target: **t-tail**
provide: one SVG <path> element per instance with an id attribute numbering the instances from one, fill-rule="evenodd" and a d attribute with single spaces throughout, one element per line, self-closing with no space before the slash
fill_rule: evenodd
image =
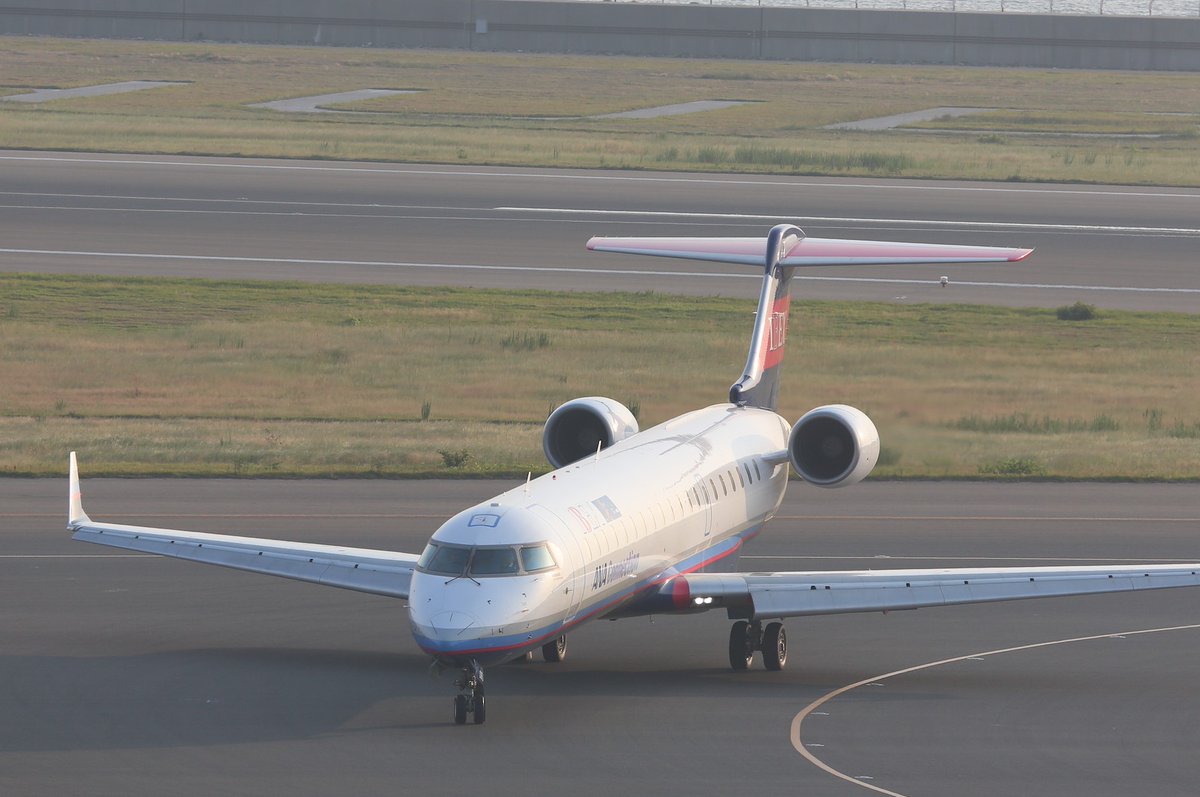
<path id="1" fill-rule="evenodd" d="M 781 267 L 780 262 L 804 237 L 804 233 L 795 225 L 781 224 L 771 229 L 767 238 L 764 262 L 764 276 L 747 360 L 742 376 L 730 388 L 730 402 L 736 405 L 758 407 L 776 410 L 782 363 L 787 334 L 790 305 L 790 291 L 794 267 Z"/>
<path id="2" fill-rule="evenodd" d="M 764 275 L 748 357 L 743 374 L 730 388 L 730 403 L 776 410 L 778 399 L 782 363 L 787 334 L 792 278 L 796 268 L 817 266 L 1013 262 L 1022 260 L 1032 254 L 1030 249 L 811 238 L 793 224 L 779 224 L 772 228 L 766 238 L 652 237 L 627 238 L 595 237 L 588 241 L 587 248 L 594 251 L 661 256 L 756 266 L 763 269 Z"/>

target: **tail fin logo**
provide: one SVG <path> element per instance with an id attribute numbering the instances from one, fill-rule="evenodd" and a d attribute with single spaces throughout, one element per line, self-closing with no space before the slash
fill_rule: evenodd
<path id="1" fill-rule="evenodd" d="M 768 348 L 769 353 L 783 348 L 786 342 L 787 322 L 788 317 L 786 312 L 773 312 L 770 321 Z"/>
<path id="2" fill-rule="evenodd" d="M 765 345 L 762 355 L 762 366 L 763 370 L 769 369 L 781 363 L 783 359 L 786 340 L 790 306 L 790 296 L 784 296 L 775 301 L 765 330 L 766 336 Z"/>

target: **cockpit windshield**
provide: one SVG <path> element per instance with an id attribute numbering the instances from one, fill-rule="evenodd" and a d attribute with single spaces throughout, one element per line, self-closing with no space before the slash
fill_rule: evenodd
<path id="1" fill-rule="evenodd" d="M 460 576 L 509 576 L 551 569 L 557 565 L 547 543 L 522 546 L 488 546 L 472 547 L 430 542 L 418 562 L 418 570 L 441 575 Z"/>
<path id="2" fill-rule="evenodd" d="M 426 549 L 418 563 L 418 567 L 425 569 L 433 573 L 452 575 L 462 575 L 470 558 L 471 548 L 455 546 L 442 546 L 430 544 Z"/>
<path id="3" fill-rule="evenodd" d="M 519 573 L 520 569 L 515 549 L 507 547 L 503 548 L 477 548 L 471 560 L 469 571 L 471 575 L 503 575 Z"/>

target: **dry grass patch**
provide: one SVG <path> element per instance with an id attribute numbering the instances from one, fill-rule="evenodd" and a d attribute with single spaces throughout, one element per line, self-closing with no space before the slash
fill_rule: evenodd
<path id="1" fill-rule="evenodd" d="M 0 147 L 522 165 L 1043 180 L 1200 185 L 1200 160 L 1195 149 L 1195 118 L 1142 115 L 1193 111 L 1200 106 L 1200 83 L 1187 74 L 790 63 L 331 48 L 7 38 L 0 40 L 0 93 L 29 85 L 67 87 L 136 79 L 189 81 L 188 85 L 40 104 L 0 103 Z M 893 131 L 871 133 L 821 130 L 826 124 L 947 105 L 1010 108 L 985 122 L 1023 131 L 1167 132 L 1171 138 L 1138 142 L 1134 157 L 1110 143 L 1076 139 L 956 139 Z M 345 106 L 376 114 L 285 114 L 247 107 L 250 103 L 363 88 L 424 89 L 419 93 L 372 99 Z M 646 120 L 585 119 L 591 115 L 704 99 L 736 99 L 756 102 L 723 110 Z M 982 121 L 966 117 L 947 123 L 966 129 Z"/>
<path id="2" fill-rule="evenodd" d="M 541 470 L 540 425 L 556 405 L 576 396 L 600 394 L 639 406 L 643 427 L 723 399 L 744 361 L 752 299 L 690 298 L 643 294 L 575 294 L 299 284 L 0 275 L 1 471 L 54 475 L 71 447 L 87 452 L 90 473 L 347 474 L 509 473 Z M 781 413 L 793 420 L 815 405 L 846 401 L 871 413 L 884 436 L 883 476 L 1027 475 L 1080 478 L 1200 478 L 1200 317 L 1108 311 L 1089 322 L 1060 322 L 1052 310 L 796 302 Z M 449 468 L 438 451 L 469 451 L 467 467 Z"/>

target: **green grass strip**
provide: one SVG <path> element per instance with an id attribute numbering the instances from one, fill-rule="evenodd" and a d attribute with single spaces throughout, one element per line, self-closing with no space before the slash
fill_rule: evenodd
<path id="1" fill-rule="evenodd" d="M 608 395 L 636 409 L 644 427 L 694 408 L 722 401 L 744 362 L 754 298 L 680 297 L 646 293 L 576 293 L 0 274 L 0 474 L 59 475 L 72 448 L 92 475 L 381 476 L 518 475 L 547 469 L 540 452 L 541 424 L 556 405 L 582 395 Z M 857 405 L 874 418 L 883 437 L 882 476 L 930 478 L 1200 479 L 1200 366 L 1200 316 L 1102 311 L 1087 321 L 1061 320 L 1053 309 L 799 301 L 794 303 L 780 412 L 793 421 L 814 405 L 841 402 Z"/>

